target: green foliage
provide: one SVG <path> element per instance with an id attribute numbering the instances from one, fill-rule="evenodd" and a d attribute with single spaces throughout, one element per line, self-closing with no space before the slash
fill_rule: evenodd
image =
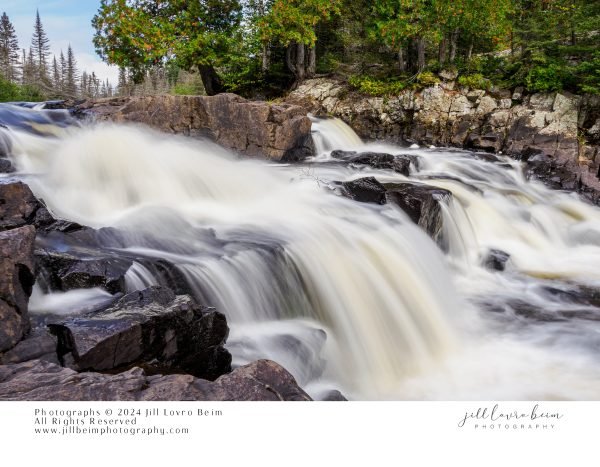
<path id="1" fill-rule="evenodd" d="M 218 66 L 228 63 L 231 54 L 236 55 L 236 46 L 240 39 L 241 6 L 237 0 L 209 0 L 189 2 L 185 0 L 173 0 L 161 2 L 150 0 L 102 0 L 100 8 L 92 23 L 96 31 L 94 42 L 97 51 L 108 63 L 129 69 L 135 79 L 139 80 L 143 75 L 144 71 L 155 65 L 175 60 L 184 70 L 199 66 Z"/>
<path id="2" fill-rule="evenodd" d="M 473 74 L 467 75 L 462 75 L 458 77 L 458 82 L 461 86 L 471 88 L 469 89 L 474 89 L 489 90 L 492 84 L 490 80 L 485 78 L 481 73 L 477 73 Z"/>
<path id="3" fill-rule="evenodd" d="M 192 83 L 177 83 L 171 88 L 171 93 L 175 95 L 196 95 L 200 94 L 202 90 L 200 89 Z"/>
<path id="4" fill-rule="evenodd" d="M 349 83 L 352 87 L 361 92 L 373 96 L 386 96 L 397 95 L 408 86 L 406 82 L 397 80 L 380 80 L 372 77 L 361 75 L 356 75 L 349 78 Z"/>
<path id="5" fill-rule="evenodd" d="M 172 64 L 184 70 L 198 68 L 206 87 L 207 70 L 229 90 L 246 95 L 272 95 L 316 72 L 351 76 L 350 83 L 357 90 L 373 96 L 393 95 L 408 87 L 418 89 L 436 84 L 435 71 L 453 68 L 459 72 L 460 85 L 477 88 L 524 86 L 531 92 L 566 90 L 577 92 L 598 92 L 598 52 L 600 44 L 600 1 L 575 0 L 199 0 L 192 2 L 185 0 L 103 0 L 93 23 L 96 30 L 94 41 L 98 51 L 107 62 L 126 68 L 133 77 L 142 77 L 150 69 Z"/>
<path id="6" fill-rule="evenodd" d="M 590 61 L 586 61 L 581 63 L 577 66 L 575 71 L 579 79 L 579 87 L 581 92 L 591 94 L 600 94 L 600 52 L 597 52 Z"/>
<path id="7" fill-rule="evenodd" d="M 532 92 L 550 92 L 563 90 L 566 86 L 569 80 L 570 75 L 567 68 L 554 63 L 550 63 L 545 65 L 537 65 L 531 68 L 525 79 L 526 89 Z"/>
<path id="8" fill-rule="evenodd" d="M 419 74 L 418 74 L 416 78 L 416 82 L 422 87 L 429 87 L 434 85 L 440 82 L 440 81 L 437 76 L 435 76 L 432 72 L 428 71 L 425 71 Z"/>
<path id="9" fill-rule="evenodd" d="M 0 77 L 0 102 L 8 102 L 19 101 L 36 102 L 43 101 L 46 99 L 39 90 L 31 86 L 23 86 L 12 83 Z"/>
<path id="10" fill-rule="evenodd" d="M 292 43 L 302 43 L 312 47 L 317 42 L 316 27 L 318 23 L 340 13 L 341 0 L 275 0 L 269 13 L 260 19 L 258 23 L 262 41 L 266 43 L 273 41 L 286 46 Z"/>

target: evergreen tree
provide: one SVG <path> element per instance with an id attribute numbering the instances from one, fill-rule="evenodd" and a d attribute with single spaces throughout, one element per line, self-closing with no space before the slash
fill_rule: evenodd
<path id="1" fill-rule="evenodd" d="M 54 54 L 53 58 L 52 69 L 52 75 L 53 79 L 52 82 L 55 96 L 61 96 L 63 92 L 62 80 L 60 70 L 56 56 Z"/>
<path id="2" fill-rule="evenodd" d="M 4 77 L 7 80 L 13 82 L 17 82 L 18 78 L 19 58 L 19 46 L 15 30 L 6 13 L 3 13 L 0 19 L 0 75 Z"/>
<path id="3" fill-rule="evenodd" d="M 76 84 L 78 76 L 77 66 L 76 59 L 74 53 L 70 44 L 69 44 L 67 52 L 66 66 L 65 93 L 68 97 L 75 98 L 77 95 L 77 84 Z"/>
<path id="4" fill-rule="evenodd" d="M 48 70 L 48 59 L 50 52 L 49 40 L 43 27 L 38 10 L 36 13 L 36 19 L 35 21 L 31 47 L 33 52 L 36 83 L 34 83 L 43 88 L 51 88 Z"/>

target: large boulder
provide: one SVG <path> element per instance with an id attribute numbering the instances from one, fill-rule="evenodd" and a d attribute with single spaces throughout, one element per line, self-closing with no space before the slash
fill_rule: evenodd
<path id="1" fill-rule="evenodd" d="M 278 161 L 289 161 L 300 160 L 313 155 L 313 146 L 311 134 L 311 122 L 305 110 L 298 106 L 287 104 L 273 104 L 250 101 L 234 94 L 220 94 L 215 96 L 154 96 L 118 98 L 84 102 L 77 107 L 77 112 L 92 116 L 99 120 L 142 123 L 165 132 L 198 137 L 206 137 L 225 147 L 230 148 L 248 156 L 262 157 Z"/>
<path id="2" fill-rule="evenodd" d="M 21 182 L 11 182 L 9 183 L 0 183 L 0 230 L 10 229 L 34 223 L 37 211 L 43 206 L 40 203 L 35 197 L 28 186 Z"/>
<path id="3" fill-rule="evenodd" d="M 35 237 L 35 228 L 31 226 L 26 226 L 15 229 L 0 232 L 0 352 L 10 349 L 16 345 L 30 329 L 30 325 L 27 306 L 34 282 L 34 267 L 33 252 Z"/>
<path id="4" fill-rule="evenodd" d="M 35 252 L 36 261 L 41 271 L 41 277 L 40 284 L 45 291 L 65 291 L 74 289 L 100 287 L 111 293 L 123 292 L 126 290 L 125 275 L 131 266 L 133 261 L 106 252 L 91 249 L 77 252 L 62 252 L 37 248 Z"/>
<path id="5" fill-rule="evenodd" d="M 382 184 L 373 177 L 365 177 L 345 182 L 342 185 L 344 195 L 356 201 L 368 203 L 385 204 L 386 200 L 385 194 L 386 190 Z"/>
<path id="6" fill-rule="evenodd" d="M 450 191 L 433 186 L 415 183 L 394 183 L 385 185 L 386 191 L 385 196 L 388 203 L 395 204 L 408 214 L 412 221 L 422 228 L 435 240 L 441 242 L 443 223 L 443 217 L 441 204 L 446 203 L 450 200 L 452 195 Z"/>
<path id="7" fill-rule="evenodd" d="M 59 364 L 58 356 L 56 351 L 57 347 L 57 341 L 56 337 L 51 335 L 46 329 L 39 327 L 33 329 L 30 333 L 13 348 L 4 353 L 0 353 L 0 364 L 19 363 L 31 360 L 37 359 Z"/>
<path id="8" fill-rule="evenodd" d="M 145 290 L 128 294 L 106 309 L 94 312 L 59 323 L 50 323 L 49 328 L 58 338 L 58 356 L 64 364 L 79 371 L 104 371 L 147 363 L 171 371 L 178 370 L 208 379 L 213 379 L 231 370 L 231 355 L 223 347 L 229 332 L 225 316 L 213 309 L 197 305 L 190 296 L 176 296 L 171 290 L 160 287 L 152 287 Z"/>
<path id="9" fill-rule="evenodd" d="M 81 373 L 47 362 L 34 360 L 23 363 L 0 366 L 0 400 L 25 401 L 133 401 L 137 400 L 154 401 L 226 401 L 307 401 L 311 398 L 299 387 L 291 374 L 273 361 L 261 360 L 236 369 L 212 382 L 187 375 L 147 376 L 142 369 L 136 368 L 114 375 L 89 372 Z"/>

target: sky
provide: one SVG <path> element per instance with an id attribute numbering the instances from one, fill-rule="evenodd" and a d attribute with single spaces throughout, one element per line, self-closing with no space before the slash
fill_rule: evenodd
<path id="1" fill-rule="evenodd" d="M 61 49 L 66 53 L 67 48 L 70 43 L 77 59 L 79 71 L 95 72 L 101 80 L 109 79 L 114 86 L 118 79 L 118 68 L 106 65 L 95 52 L 92 40 L 94 32 L 91 21 L 100 6 L 100 0 L 0 0 L 0 12 L 6 12 L 15 28 L 19 41 L 20 48 L 29 49 L 35 19 L 36 9 L 39 9 L 40 15 L 44 28 L 49 39 L 52 53 L 59 56 Z"/>

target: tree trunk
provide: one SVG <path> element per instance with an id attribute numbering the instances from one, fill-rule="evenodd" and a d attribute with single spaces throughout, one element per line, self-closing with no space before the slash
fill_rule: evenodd
<path id="1" fill-rule="evenodd" d="M 212 65 L 199 65 L 198 69 L 207 95 L 211 96 L 227 91 L 216 71 Z"/>
<path id="2" fill-rule="evenodd" d="M 305 55 L 305 45 L 302 43 L 298 43 L 296 49 L 296 77 L 298 82 L 302 82 L 305 78 L 306 74 Z"/>
<path id="3" fill-rule="evenodd" d="M 309 53 L 307 69 L 307 77 L 311 78 L 315 76 L 316 70 L 316 47 L 314 46 L 310 48 L 309 49 Z"/>
<path id="4" fill-rule="evenodd" d="M 466 56 L 467 61 L 471 60 L 474 46 L 474 40 L 475 39 L 471 38 L 469 44 L 469 45 Z"/>
<path id="5" fill-rule="evenodd" d="M 443 65 L 446 61 L 447 55 L 447 37 L 444 35 L 440 42 L 439 47 L 439 52 L 438 59 L 439 63 Z"/>
<path id="6" fill-rule="evenodd" d="M 287 46 L 286 50 L 285 61 L 286 59 L 286 64 L 289 70 L 296 76 L 296 62 L 295 58 L 296 54 L 296 45 L 295 43 L 291 43 Z"/>
<path id="7" fill-rule="evenodd" d="M 267 44 L 263 44 L 261 53 L 262 55 L 262 63 L 261 68 L 263 73 L 267 73 L 269 69 L 270 63 L 270 52 L 269 48 Z"/>
<path id="8" fill-rule="evenodd" d="M 425 41 L 423 37 L 418 37 L 415 39 L 417 51 L 417 72 L 420 73 L 425 69 Z"/>
<path id="9" fill-rule="evenodd" d="M 459 33 L 459 29 L 457 28 L 452 32 L 450 37 L 451 41 L 450 48 L 450 55 L 449 59 L 450 63 L 454 63 L 455 59 L 456 59 L 458 43 Z"/>
<path id="10" fill-rule="evenodd" d="M 407 68 L 406 67 L 406 63 L 404 55 L 404 49 L 401 45 L 398 50 L 398 59 L 399 69 L 400 73 L 405 73 Z"/>

